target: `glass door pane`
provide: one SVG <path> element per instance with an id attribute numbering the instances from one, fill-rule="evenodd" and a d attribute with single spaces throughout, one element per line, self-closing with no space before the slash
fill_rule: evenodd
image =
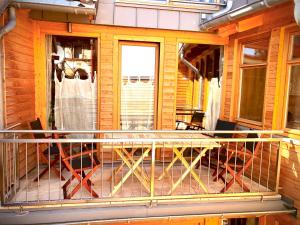
<path id="1" fill-rule="evenodd" d="M 155 128 L 154 124 L 155 110 L 155 89 L 157 69 L 157 46 L 153 45 L 140 45 L 138 44 L 134 45 L 125 43 L 121 45 L 121 102 L 120 123 L 122 130 L 151 130 Z"/>

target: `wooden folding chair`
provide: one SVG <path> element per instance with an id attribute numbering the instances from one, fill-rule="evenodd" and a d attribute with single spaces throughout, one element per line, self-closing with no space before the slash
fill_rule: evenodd
<path id="1" fill-rule="evenodd" d="M 177 123 L 176 130 L 180 130 L 179 126 L 182 124 L 186 125 L 185 131 L 186 130 L 203 130 L 204 128 L 202 124 L 205 113 L 203 112 L 197 112 L 197 111 L 193 113 L 192 117 L 190 122 L 189 122 L 178 120 L 175 122 Z"/>
<path id="2" fill-rule="evenodd" d="M 226 147 L 227 143 L 219 143 L 221 144 L 219 148 L 207 152 L 203 159 L 204 165 L 210 166 L 210 167 L 215 170 L 213 172 L 213 176 L 216 176 L 218 171 L 217 166 L 218 168 L 219 161 L 223 159 L 222 156 L 226 155 Z M 218 119 L 216 124 L 215 131 L 234 131 L 236 128 L 236 123 L 219 119 Z M 215 133 L 212 135 L 207 135 L 216 138 L 233 138 L 235 134 L 231 133 Z M 195 167 L 197 168 L 200 166 L 198 165 Z M 224 163 L 225 161 L 221 162 Z"/>
<path id="3" fill-rule="evenodd" d="M 93 149 L 89 150 L 82 151 L 78 153 L 70 155 L 67 154 L 61 143 L 57 143 L 60 155 L 64 164 L 68 171 L 70 171 L 72 175 L 70 179 L 63 185 L 63 193 L 65 199 L 69 199 L 76 194 L 81 187 L 85 187 L 89 193 L 90 192 L 93 197 L 98 198 L 98 194 L 91 188 L 92 184 L 91 177 L 101 165 L 99 161 L 96 156 L 97 151 Z M 68 194 L 67 188 L 71 183 L 75 179 L 77 179 L 78 183 L 70 193 Z M 53 138 L 57 139 L 60 137 L 55 133 Z M 89 170 L 87 174 L 84 171 Z"/>
<path id="4" fill-rule="evenodd" d="M 249 167 L 256 156 L 261 146 L 261 142 L 258 142 L 246 141 L 242 146 L 240 149 L 234 148 L 230 148 L 226 149 L 227 151 L 226 159 L 224 159 L 223 167 L 220 172 L 215 179 L 216 180 L 220 178 L 225 183 L 225 187 L 221 190 L 221 192 L 225 192 L 227 190 L 233 185 L 235 181 L 242 187 L 244 191 L 249 192 L 250 190 L 242 180 L 242 176 L 243 176 L 245 172 Z M 251 139 L 258 138 L 258 135 L 254 133 L 249 133 L 246 138 Z M 230 173 L 232 177 L 228 183 L 227 183 L 225 178 L 223 176 L 227 173 L 225 172 L 229 172 Z"/>
<path id="5" fill-rule="evenodd" d="M 59 149 L 58 149 L 56 144 L 46 145 L 48 144 L 38 144 L 38 149 L 40 158 L 42 162 L 43 163 L 47 164 L 47 167 L 33 180 L 36 181 L 41 178 L 44 174 L 46 174 L 49 169 L 50 168 L 61 180 L 65 180 L 61 173 L 55 166 L 57 162 L 58 162 L 60 157 L 59 153 Z M 30 126 L 32 130 L 43 130 L 39 117 L 36 120 L 29 122 L 29 126 Z M 33 138 L 38 139 L 47 139 L 51 138 L 51 136 L 47 136 L 43 133 L 33 133 Z"/>

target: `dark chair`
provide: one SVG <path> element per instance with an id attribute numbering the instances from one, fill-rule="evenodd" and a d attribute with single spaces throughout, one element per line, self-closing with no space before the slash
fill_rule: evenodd
<path id="1" fill-rule="evenodd" d="M 256 156 L 261 146 L 261 142 L 245 141 L 241 148 L 237 149 L 237 147 L 225 149 L 227 150 L 226 158 L 224 162 L 223 163 L 223 167 L 220 172 L 215 179 L 216 180 L 220 179 L 226 184 L 225 186 L 221 191 L 221 192 L 225 192 L 227 190 L 233 185 L 234 181 L 238 181 L 236 182 L 242 187 L 244 191 L 249 192 L 250 190 L 242 180 L 241 177 L 252 163 L 252 162 Z M 249 139 L 256 139 L 260 137 L 255 133 L 249 133 L 246 138 Z M 226 181 L 223 176 L 226 172 L 227 170 L 231 176 L 232 177 L 228 183 Z"/>
<path id="2" fill-rule="evenodd" d="M 205 113 L 203 112 L 197 112 L 197 111 L 193 113 L 192 117 L 190 122 L 183 121 L 177 120 L 176 123 L 177 123 L 176 130 L 177 130 L 181 129 L 179 128 L 180 124 L 182 124 L 186 125 L 185 131 L 186 130 L 200 130 L 204 129 L 202 123 L 203 123 L 203 119 L 205 115 Z"/>
<path id="3" fill-rule="evenodd" d="M 216 176 L 218 171 L 218 167 L 220 163 L 224 163 L 226 161 L 221 161 L 223 160 L 226 153 L 226 148 L 228 143 L 220 143 L 221 146 L 219 148 L 211 150 L 207 152 L 203 159 L 203 162 L 208 166 L 214 169 L 213 174 L 213 176 Z M 219 119 L 218 119 L 216 124 L 215 131 L 234 131 L 236 128 L 236 123 Z M 209 134 L 207 135 L 216 138 L 233 138 L 235 134 L 231 133 L 214 133 L 213 135 Z M 199 166 L 198 164 L 196 168 Z"/>
<path id="4" fill-rule="evenodd" d="M 39 155 L 42 162 L 43 163 L 47 164 L 46 168 L 33 180 L 36 181 L 42 177 L 49 169 L 50 168 L 61 180 L 65 180 L 61 173 L 55 166 L 55 165 L 59 160 L 59 150 L 56 144 L 53 144 L 49 145 L 45 143 L 41 143 L 43 144 L 38 144 Z M 36 120 L 29 122 L 29 126 L 30 126 L 32 130 L 43 130 L 39 117 Z M 33 138 L 38 139 L 48 139 L 52 137 L 50 136 L 46 136 L 45 133 L 33 133 Z"/>
<path id="5" fill-rule="evenodd" d="M 65 148 L 63 148 L 61 143 L 57 143 L 58 150 L 64 164 L 68 171 L 70 171 L 72 175 L 68 181 L 63 185 L 63 193 L 65 199 L 69 199 L 76 194 L 81 187 L 85 187 L 92 195 L 93 197 L 98 198 L 98 194 L 92 189 L 92 184 L 91 177 L 101 165 L 99 161 L 96 156 L 97 151 L 93 149 L 80 152 L 76 154 L 68 155 Z M 69 194 L 68 193 L 67 188 L 75 178 L 78 182 Z M 54 136 L 55 140 L 59 138 L 58 134 L 55 133 Z M 88 170 L 87 174 L 84 172 Z"/>

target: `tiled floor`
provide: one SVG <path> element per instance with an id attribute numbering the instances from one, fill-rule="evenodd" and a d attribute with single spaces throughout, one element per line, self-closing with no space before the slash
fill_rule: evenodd
<path id="1" fill-rule="evenodd" d="M 65 181 L 61 181 L 51 172 L 49 178 L 49 172 L 45 175 L 37 182 L 33 181 L 37 174 L 37 168 L 29 173 L 27 177 L 22 178 L 20 182 L 20 187 L 12 200 L 12 202 L 40 201 L 63 200 L 62 186 Z M 112 172 L 116 165 L 114 167 L 107 165 L 105 165 L 93 175 L 92 180 L 94 184 L 93 188 L 98 194 L 100 198 L 109 198 L 113 188 L 120 179 L 125 175 L 128 170 L 125 168 L 116 175 L 115 179 L 111 179 Z M 165 167 L 161 165 L 156 166 L 154 183 L 156 196 L 165 196 L 171 190 L 172 186 L 185 171 L 185 167 L 177 164 L 170 171 L 168 175 L 159 181 L 158 179 Z M 134 197 L 149 196 L 149 194 L 139 181 L 134 175 L 131 175 L 112 198 L 127 197 Z M 186 177 L 171 194 L 172 196 L 181 195 L 187 195 L 204 194 L 204 191 L 189 173 Z M 224 187 L 224 183 L 220 180 L 214 183 L 212 176 L 212 170 L 209 170 L 207 167 L 203 166 L 198 169 L 194 169 L 207 188 L 209 193 L 220 193 L 220 190 Z M 250 188 L 251 192 L 262 192 L 269 191 L 267 188 L 253 181 L 251 182 L 249 178 L 243 177 L 245 184 Z M 75 195 L 72 199 L 92 198 L 92 197 L 83 186 Z M 235 183 L 227 192 L 233 193 L 242 192 L 244 191 L 238 183 Z M 150 165 L 144 165 L 145 172 L 150 176 Z M 64 169 L 63 174 L 65 178 L 69 178 L 72 175 Z M 77 181 L 74 181 L 69 187 L 69 191 L 76 186 Z M 227 175 L 228 180 L 231 178 Z"/>

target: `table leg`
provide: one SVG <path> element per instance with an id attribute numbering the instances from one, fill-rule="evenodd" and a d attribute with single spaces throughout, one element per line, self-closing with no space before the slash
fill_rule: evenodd
<path id="1" fill-rule="evenodd" d="M 161 180 L 167 173 L 168 175 L 168 171 L 172 168 L 175 163 L 175 162 L 180 158 L 176 155 L 173 159 L 165 169 L 163 173 L 159 176 L 158 180 Z M 180 151 L 181 156 L 183 153 L 186 149 L 187 148 L 182 148 Z M 172 148 L 175 149 L 178 151 L 177 148 Z"/>
<path id="2" fill-rule="evenodd" d="M 117 185 L 115 185 L 111 194 L 111 196 L 115 195 L 116 193 L 121 187 L 129 177 L 132 173 L 133 173 L 149 193 L 150 193 L 150 191 L 149 182 L 146 181 L 138 171 L 136 171 L 136 169 L 145 157 L 147 156 L 151 149 L 147 149 L 139 159 L 132 165 L 128 160 L 122 153 L 119 149 L 114 150 L 117 152 L 117 153 L 128 167 L 130 169 L 121 180 Z"/>
<path id="3" fill-rule="evenodd" d="M 194 167 L 201 158 L 206 152 L 208 149 L 206 148 L 201 151 L 201 153 L 194 159 L 196 160 L 192 161 L 191 165 L 186 161 L 181 152 L 180 152 L 176 149 L 174 149 L 174 153 L 178 156 L 178 158 L 186 168 L 186 170 L 182 175 L 176 182 L 172 187 L 173 188 L 169 191 L 168 195 L 170 195 L 184 179 L 190 172 L 191 174 L 204 191 L 206 193 L 208 193 L 208 191 L 205 185 L 193 169 Z"/>

